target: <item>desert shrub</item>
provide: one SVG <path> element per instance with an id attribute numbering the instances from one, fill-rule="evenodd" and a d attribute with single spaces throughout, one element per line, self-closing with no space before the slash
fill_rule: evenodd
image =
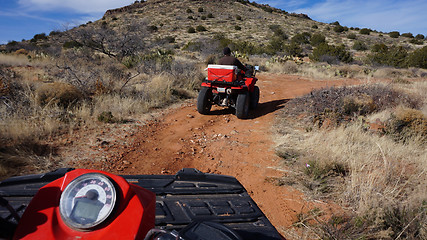
<path id="1" fill-rule="evenodd" d="M 365 35 L 370 35 L 370 34 L 372 30 L 367 28 L 364 28 L 360 29 L 359 33 Z"/>
<path id="2" fill-rule="evenodd" d="M 201 20 L 206 20 L 206 16 L 201 16 Z"/>
<path id="3" fill-rule="evenodd" d="M 427 46 L 423 47 L 423 48 L 416 50 L 409 55 L 408 60 L 408 65 L 412 67 L 417 67 L 427 69 Z"/>
<path id="4" fill-rule="evenodd" d="M 196 31 L 200 32 L 207 31 L 207 30 L 204 26 L 200 25 L 199 24 L 196 28 Z"/>
<path id="5" fill-rule="evenodd" d="M 281 26 L 279 25 L 269 25 L 269 29 L 273 32 L 274 36 L 286 36 L 286 35 Z M 286 37 L 285 39 L 287 39 Z"/>
<path id="6" fill-rule="evenodd" d="M 365 43 L 361 41 L 356 41 L 353 45 L 353 49 L 359 51 L 364 51 L 368 49 Z"/>
<path id="7" fill-rule="evenodd" d="M 385 45 L 378 45 L 379 49 L 375 49 L 379 51 L 374 51 L 374 53 L 369 55 L 368 58 L 372 63 L 389 66 L 398 67 L 406 67 L 408 66 L 407 62 L 407 58 L 408 54 L 406 49 L 401 46 L 393 46 L 389 48 L 384 48 Z"/>
<path id="8" fill-rule="evenodd" d="M 150 25 L 152 26 L 148 26 L 147 29 L 147 30 L 151 32 L 155 32 L 158 31 L 158 27 L 154 25 Z"/>
<path id="9" fill-rule="evenodd" d="M 71 40 L 73 41 L 68 41 L 63 44 L 63 48 L 75 48 L 84 47 L 82 46 L 84 45 L 79 42 L 75 40 Z"/>
<path id="10" fill-rule="evenodd" d="M 234 30 L 240 31 L 241 29 L 241 27 L 236 25 L 234 28 L 236 29 Z"/>
<path id="11" fill-rule="evenodd" d="M 422 34 L 417 34 L 415 37 L 416 39 L 423 40 L 425 39 L 425 36 Z"/>
<path id="12" fill-rule="evenodd" d="M 37 102 L 40 106 L 53 105 L 57 105 L 66 108 L 72 104 L 78 103 L 79 101 L 83 99 L 83 94 L 74 86 L 70 84 L 64 83 L 56 82 L 54 83 L 48 83 L 44 84 L 36 90 Z"/>
<path id="13" fill-rule="evenodd" d="M 292 37 L 291 41 L 297 44 L 309 44 L 310 42 L 311 34 L 307 32 L 305 32 L 297 34 Z"/>
<path id="14" fill-rule="evenodd" d="M 408 42 L 414 44 L 419 45 L 423 45 L 424 44 L 423 40 L 417 39 L 418 38 L 414 38 L 412 39 Z"/>
<path id="15" fill-rule="evenodd" d="M 199 7 L 198 10 L 198 12 L 204 12 L 204 11 L 203 7 Z"/>
<path id="16" fill-rule="evenodd" d="M 273 36 L 269 41 L 267 46 L 266 49 L 267 52 L 272 55 L 277 54 L 275 53 L 279 52 L 283 51 L 284 44 L 284 40 L 282 38 L 275 36 Z"/>
<path id="17" fill-rule="evenodd" d="M 408 38 L 414 38 L 413 34 L 411 33 L 402 33 L 401 36 Z"/>
<path id="18" fill-rule="evenodd" d="M 189 27 L 187 30 L 188 33 L 196 33 L 196 29 L 193 27 Z"/>
<path id="19" fill-rule="evenodd" d="M 401 105 L 411 108 L 419 108 L 423 102 L 420 99 L 412 97 L 402 92 L 393 89 L 389 86 L 381 85 L 369 85 L 362 86 L 330 88 L 313 91 L 308 95 L 291 100 L 287 104 L 286 114 L 293 116 L 297 116 L 300 114 L 306 114 L 309 116 L 306 120 L 309 125 L 314 124 L 321 127 L 328 118 L 332 125 L 339 125 L 357 117 L 381 111 Z"/>
<path id="20" fill-rule="evenodd" d="M 313 50 L 313 54 L 311 56 L 310 54 L 310 59 L 314 60 L 315 61 L 319 61 L 331 63 L 336 63 L 342 61 L 340 62 L 348 63 L 353 61 L 353 59 L 350 53 L 346 50 L 344 45 L 337 46 L 326 44 L 328 43 L 322 43 Z"/>
<path id="21" fill-rule="evenodd" d="M 315 24 L 313 24 L 312 27 L 314 29 L 318 29 L 319 27 Z"/>
<path id="22" fill-rule="evenodd" d="M 340 23 L 337 21 L 333 22 L 332 21 L 331 25 L 340 26 Z"/>
<path id="23" fill-rule="evenodd" d="M 54 36 L 61 35 L 62 32 L 57 30 L 53 30 L 55 31 L 51 31 L 49 34 L 49 36 Z"/>
<path id="24" fill-rule="evenodd" d="M 345 28 L 344 27 L 340 25 L 336 25 L 333 29 L 335 32 L 340 33 L 345 31 Z"/>
<path id="25" fill-rule="evenodd" d="M 353 33 L 351 33 L 347 35 L 348 40 L 349 39 L 353 39 L 353 40 L 357 38 L 357 35 Z"/>
<path id="26" fill-rule="evenodd" d="M 193 16 L 188 16 L 187 19 L 193 20 L 194 19 Z"/>
<path id="27" fill-rule="evenodd" d="M 388 46 L 383 43 L 379 43 L 381 44 L 375 44 L 371 47 L 371 51 L 374 52 L 384 52 L 388 51 Z"/>
<path id="28" fill-rule="evenodd" d="M 284 50 L 288 55 L 293 56 L 301 56 L 303 50 L 300 45 L 299 45 L 294 42 L 292 42 L 289 44 L 284 45 Z"/>
<path id="29" fill-rule="evenodd" d="M 397 31 L 393 31 L 389 33 L 389 36 L 392 38 L 398 38 L 400 35 L 401 34 Z"/>
<path id="30" fill-rule="evenodd" d="M 194 12 L 190 9 L 188 9 L 187 8 L 186 13 L 192 13 Z"/>
<path id="31" fill-rule="evenodd" d="M 236 20 L 241 21 L 242 19 L 243 18 L 239 15 L 236 15 Z"/>
<path id="32" fill-rule="evenodd" d="M 112 113 L 111 111 L 104 111 L 100 113 L 97 118 L 98 120 L 99 121 L 105 123 L 112 123 L 116 122 L 115 118 Z"/>
<path id="33" fill-rule="evenodd" d="M 422 112 L 422 111 L 410 108 L 405 108 L 401 107 L 396 110 L 394 114 L 392 114 L 391 118 L 387 123 L 385 129 L 386 133 L 392 135 L 396 140 L 401 141 L 406 141 L 412 138 L 421 138 L 421 142 L 427 140 L 427 118 Z"/>
<path id="34" fill-rule="evenodd" d="M 34 37 L 29 41 L 33 42 L 37 42 L 39 40 L 43 40 L 47 39 L 47 37 L 45 33 L 42 33 L 34 35 Z"/>
<path id="35" fill-rule="evenodd" d="M 214 18 L 213 14 L 211 13 L 210 13 L 206 16 L 209 18 Z"/>
<path id="36" fill-rule="evenodd" d="M 313 34 L 310 39 L 310 44 L 313 46 L 317 46 L 323 43 L 326 43 L 326 39 L 324 35 L 320 34 Z"/>

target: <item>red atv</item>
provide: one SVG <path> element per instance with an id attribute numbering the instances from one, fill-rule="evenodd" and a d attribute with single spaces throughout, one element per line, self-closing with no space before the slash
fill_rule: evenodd
<path id="1" fill-rule="evenodd" d="M 246 64 L 247 72 L 240 71 L 236 66 L 228 65 L 208 65 L 207 72 L 208 70 L 208 76 L 202 84 L 202 88 L 198 95 L 197 104 L 197 109 L 200 114 L 208 114 L 210 111 L 213 104 L 226 107 L 231 107 L 235 109 L 237 118 L 242 119 L 247 118 L 249 109 L 255 109 L 258 105 L 260 93 L 259 87 L 255 85 L 258 79 L 254 76 L 259 69 L 258 65 L 254 67 Z"/>

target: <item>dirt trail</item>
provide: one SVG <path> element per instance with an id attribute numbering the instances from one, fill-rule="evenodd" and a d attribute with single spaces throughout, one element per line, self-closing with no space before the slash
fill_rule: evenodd
<path id="1" fill-rule="evenodd" d="M 357 80 L 311 80 L 296 76 L 264 74 L 260 74 L 258 84 L 261 90 L 260 104 L 257 110 L 250 113 L 249 119 L 243 120 L 237 119 L 230 110 L 214 107 L 211 115 L 201 115 L 196 111 L 195 100 L 184 103 L 179 107 L 168 110 L 162 116 L 148 122 L 132 132 L 122 135 L 122 139 L 126 144 L 115 144 L 111 141 L 97 140 L 98 144 L 94 148 L 103 149 L 103 161 L 88 163 L 83 161 L 75 162 L 75 166 L 92 167 L 120 174 L 173 174 L 185 167 L 195 168 L 205 172 L 222 174 L 234 176 L 241 182 L 273 224 L 280 231 L 286 229 L 295 222 L 297 214 L 307 210 L 311 206 L 320 204 L 306 201 L 301 193 L 289 187 L 277 186 L 267 181 L 266 178 L 283 176 L 283 172 L 277 169 L 281 159 L 274 154 L 274 142 L 272 136 L 272 126 L 275 116 L 288 100 L 307 93 L 314 89 L 323 87 L 357 83 Z M 108 129 L 99 134 L 101 139 L 110 129 Z M 321 208 L 326 209 L 329 207 L 325 204 Z"/>

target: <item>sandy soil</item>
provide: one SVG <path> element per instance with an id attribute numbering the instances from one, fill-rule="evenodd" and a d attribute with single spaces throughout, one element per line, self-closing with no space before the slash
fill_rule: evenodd
<path id="1" fill-rule="evenodd" d="M 237 119 L 231 110 L 214 107 L 211 115 L 201 115 L 196 111 L 195 100 L 190 100 L 161 112 L 149 119 L 142 119 L 129 124 L 124 124 L 119 126 L 107 125 L 99 131 L 77 131 L 68 138 L 62 140 L 61 155 L 74 167 L 94 168 L 121 174 L 173 174 L 183 168 L 196 168 L 204 172 L 230 175 L 236 177 L 244 186 L 276 228 L 283 233 L 297 220 L 297 215 L 314 207 L 320 208 L 327 212 L 336 207 L 331 204 L 311 201 L 304 198 L 303 194 L 293 188 L 285 186 L 278 186 L 266 179 L 273 177 L 281 177 L 285 174 L 279 167 L 281 159 L 275 155 L 272 127 L 276 115 L 289 99 L 309 93 L 311 90 L 329 86 L 361 83 L 357 80 L 315 80 L 288 75 L 259 74 L 259 80 L 257 84 L 260 88 L 261 94 L 259 107 L 250 113 L 249 119 L 243 120 Z"/>

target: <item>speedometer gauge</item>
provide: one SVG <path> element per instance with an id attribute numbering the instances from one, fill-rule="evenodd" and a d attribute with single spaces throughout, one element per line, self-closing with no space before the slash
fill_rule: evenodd
<path id="1" fill-rule="evenodd" d="M 75 179 L 66 187 L 61 196 L 59 209 L 61 217 L 69 227 L 79 230 L 86 230 L 94 227 L 105 221 L 110 215 L 115 207 L 117 195 L 114 185 L 105 175 L 97 173 L 89 173 L 80 176 Z"/>

